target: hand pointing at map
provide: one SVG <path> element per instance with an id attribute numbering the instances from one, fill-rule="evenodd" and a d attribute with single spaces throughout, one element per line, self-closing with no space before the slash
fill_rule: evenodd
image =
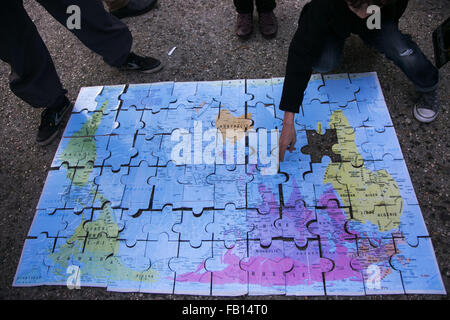
<path id="1" fill-rule="evenodd" d="M 285 112 L 283 122 L 283 126 L 279 142 L 279 158 L 280 162 L 284 161 L 284 156 L 287 149 L 290 153 L 297 149 L 295 148 L 296 138 L 296 134 L 294 124 L 294 118 L 295 114 L 291 112 Z"/>

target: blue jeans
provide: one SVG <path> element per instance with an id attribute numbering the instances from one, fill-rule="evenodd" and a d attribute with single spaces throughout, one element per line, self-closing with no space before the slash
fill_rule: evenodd
<path id="1" fill-rule="evenodd" d="M 383 54 L 403 71 L 419 92 L 429 92 L 437 89 L 439 82 L 439 70 L 430 62 L 410 36 L 402 33 L 399 29 L 397 23 L 387 20 L 382 20 L 381 29 L 367 30 L 359 35 L 363 41 Z M 345 40 L 331 34 L 326 40 L 321 56 L 313 63 L 313 69 L 317 72 L 325 73 L 330 71 L 337 67 L 341 58 Z"/>

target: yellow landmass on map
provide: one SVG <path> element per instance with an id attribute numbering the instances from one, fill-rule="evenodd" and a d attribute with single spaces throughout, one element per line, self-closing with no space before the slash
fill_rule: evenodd
<path id="1" fill-rule="evenodd" d="M 351 208 L 351 214 L 354 219 L 363 223 L 369 221 L 378 226 L 379 231 L 383 232 L 398 228 L 403 208 L 403 201 L 397 184 L 391 175 L 385 170 L 371 171 L 365 167 L 363 159 L 356 146 L 354 130 L 341 110 L 333 112 L 330 118 L 329 125 L 331 129 L 337 129 L 338 144 L 333 146 L 333 152 L 341 155 L 342 163 L 330 163 L 326 170 L 324 177 L 324 183 L 331 183 L 339 195 L 345 207 Z M 350 218 L 350 209 L 346 209 L 347 216 Z"/>
<path id="2" fill-rule="evenodd" d="M 245 134 L 246 130 L 250 129 L 252 126 L 251 113 L 250 115 L 250 119 L 246 119 L 244 115 L 236 117 L 231 114 L 229 110 L 225 109 L 221 109 L 218 116 L 216 121 L 216 125 L 217 129 L 221 132 L 224 143 L 226 138 L 234 141 L 232 142 L 240 141 Z"/>

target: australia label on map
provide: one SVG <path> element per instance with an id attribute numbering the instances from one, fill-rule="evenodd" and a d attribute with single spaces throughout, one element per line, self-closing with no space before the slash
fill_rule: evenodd
<path id="1" fill-rule="evenodd" d="M 376 74 L 312 75 L 299 112 L 294 119 L 297 138 L 295 151 L 287 154 L 282 164 L 278 160 L 278 141 L 282 126 L 283 113 L 279 108 L 284 78 L 215 81 L 209 82 L 167 82 L 146 84 L 90 87 L 81 89 L 48 174 L 14 279 L 14 286 L 62 285 L 72 289 L 86 286 L 106 288 L 111 291 L 224 296 L 255 295 L 362 295 L 389 294 L 446 294 L 433 248 Z"/>

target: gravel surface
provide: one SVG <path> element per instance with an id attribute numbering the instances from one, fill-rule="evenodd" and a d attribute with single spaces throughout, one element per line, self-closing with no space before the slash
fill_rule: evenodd
<path id="1" fill-rule="evenodd" d="M 307 1 L 289 0 L 279 1 L 275 12 L 279 21 L 279 33 L 275 39 L 266 40 L 256 31 L 248 41 L 240 41 L 234 34 L 235 11 L 231 0 L 199 1 L 160 0 L 157 8 L 142 16 L 122 20 L 129 26 L 134 37 L 133 49 L 142 54 L 159 57 L 166 66 L 160 73 L 150 75 L 119 71 L 106 65 L 101 58 L 88 50 L 69 32 L 59 24 L 34 1 L 25 0 L 25 5 L 49 49 L 64 86 L 69 92 L 69 98 L 74 101 L 81 87 L 86 86 L 167 81 L 192 81 L 283 77 L 289 43 L 295 31 L 300 11 Z M 195 299 L 199 297 L 144 294 L 135 293 L 127 294 L 108 292 L 104 289 L 88 288 L 69 290 L 65 287 L 12 288 L 12 283 L 26 237 L 53 157 L 58 146 L 59 140 L 46 147 L 40 147 L 35 142 L 36 131 L 40 121 L 40 111 L 31 108 L 12 94 L 8 87 L 9 66 L 0 62 L 0 206 L 0 299 Z M 448 162 L 450 129 L 447 123 L 450 97 L 450 63 L 442 68 L 440 90 L 442 111 L 438 120 L 429 125 L 419 124 L 412 116 L 414 89 L 402 72 L 378 53 L 364 46 L 359 38 L 351 37 L 346 43 L 344 57 L 340 68 L 332 73 L 377 71 L 419 202 L 433 243 L 445 286 L 449 292 L 450 266 L 449 262 L 450 206 L 449 193 L 450 167 Z M 411 34 L 428 57 L 433 58 L 431 34 L 434 29 L 450 15 L 450 0 L 411 0 L 409 7 L 401 22 L 401 29 Z M 448 299 L 447 296 L 400 296 L 364 297 L 355 299 Z M 166 55 L 173 46 L 178 47 L 171 56 Z M 271 297 L 275 299 L 306 299 L 291 297 Z M 334 299 L 348 299 L 345 297 L 326 297 Z"/>

